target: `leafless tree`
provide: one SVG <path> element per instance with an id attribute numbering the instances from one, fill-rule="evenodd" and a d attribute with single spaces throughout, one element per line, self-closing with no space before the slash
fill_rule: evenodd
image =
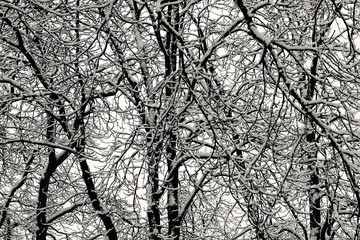
<path id="1" fill-rule="evenodd" d="M 322 0 L 318 1 L 184 1 L 92 0 L 44 1 L 2 0 L 0 4 L 0 115 L 1 202 L 0 233 L 4 239 L 244 239 L 358 239 L 360 234 L 359 151 L 359 31 L 358 27 L 359 10 L 357 1 Z"/>

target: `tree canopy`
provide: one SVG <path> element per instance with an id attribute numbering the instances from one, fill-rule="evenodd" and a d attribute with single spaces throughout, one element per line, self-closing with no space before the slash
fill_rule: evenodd
<path id="1" fill-rule="evenodd" d="M 0 238 L 5 239 L 110 239 L 165 239 L 298 239 L 302 240 L 359 239 L 360 235 L 360 24 L 360 2 L 353 0 L 332 0 L 306 1 L 270 0 L 261 1 L 169 0 L 1 0 L 0 6 Z"/>

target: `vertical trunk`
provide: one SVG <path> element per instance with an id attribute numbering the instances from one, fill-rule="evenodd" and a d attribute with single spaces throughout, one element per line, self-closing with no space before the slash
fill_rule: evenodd
<path id="1" fill-rule="evenodd" d="M 306 118 L 306 123 L 307 129 L 306 140 L 312 149 L 307 153 L 308 169 L 310 173 L 309 207 L 310 213 L 310 240 L 318 240 L 326 238 L 324 235 L 331 230 L 331 225 L 328 224 L 328 220 L 326 219 L 324 224 L 322 224 L 321 213 L 321 196 L 322 192 L 320 189 L 320 177 L 319 168 L 317 162 L 317 150 L 313 149 L 317 141 L 317 136 L 316 136 L 313 122 L 310 118 Z M 316 4 L 316 8 L 314 16 L 314 24 L 311 39 L 314 44 L 314 47 L 322 46 L 331 26 L 335 19 L 335 16 L 331 16 L 331 18 L 327 18 L 321 8 L 321 6 Z M 310 71 L 311 75 L 308 79 L 307 90 L 305 97 L 306 100 L 313 100 L 315 96 L 317 77 L 319 74 L 319 62 L 321 59 L 319 55 L 315 55 L 312 60 Z M 323 20 L 322 25 L 318 24 L 318 20 Z M 339 12 L 341 7 L 337 6 Z M 332 212 L 329 210 L 327 215 Z"/>
<path id="2" fill-rule="evenodd" d="M 166 149 L 167 166 L 168 172 L 172 174 L 168 187 L 167 196 L 168 232 L 169 239 L 173 239 L 178 240 L 180 237 L 180 228 L 179 210 L 178 189 L 179 186 L 178 171 L 176 164 L 176 145 L 177 139 L 176 128 L 176 113 L 173 104 L 173 98 L 176 93 L 177 83 L 176 84 L 177 78 L 171 75 L 176 71 L 178 49 L 177 48 L 176 38 L 173 34 L 167 33 L 165 47 L 168 53 L 165 58 L 165 77 L 167 81 L 165 92 L 169 110 L 166 123 L 168 138 Z M 167 20 L 174 28 L 177 32 L 179 29 L 180 20 L 179 13 L 179 4 L 168 5 L 168 15 Z"/>
<path id="3" fill-rule="evenodd" d="M 54 162 L 50 160 L 47 168 L 43 176 L 40 181 L 39 188 L 38 200 L 37 211 L 36 210 L 37 216 L 37 224 L 36 239 L 39 240 L 46 240 L 46 238 L 48 227 L 46 223 L 46 211 L 49 185 L 50 181 L 50 179 L 53 173 L 53 169 L 55 168 L 54 163 Z"/>
<path id="4" fill-rule="evenodd" d="M 177 136 L 174 133 L 172 129 L 170 133 L 170 139 L 168 145 L 166 149 L 167 154 L 167 161 L 168 171 L 171 171 L 175 166 L 176 170 L 172 171 L 172 176 L 170 179 L 168 190 L 168 204 L 167 208 L 168 214 L 168 232 L 170 239 L 174 239 L 178 240 L 180 236 L 180 231 L 179 210 L 178 189 L 179 185 L 178 172 L 175 161 L 176 151 L 175 149 Z"/>
<path id="5" fill-rule="evenodd" d="M 319 176 L 319 170 L 316 164 L 316 159 L 317 155 L 316 150 L 315 152 L 311 152 L 307 154 L 308 162 L 308 169 L 310 172 L 310 188 L 309 192 L 310 226 L 310 240 L 320 240 L 321 222 L 321 210 L 320 212 L 321 204 L 321 200 L 319 186 L 320 181 Z M 314 132 L 311 132 L 306 135 L 306 140 L 309 144 L 313 145 L 316 141 L 315 136 L 316 136 Z"/>
<path id="6" fill-rule="evenodd" d="M 313 129 L 312 119 L 307 118 L 306 121 L 307 129 L 306 138 L 306 142 L 309 144 L 310 148 L 309 152 L 307 154 L 308 169 L 310 173 L 310 182 L 309 199 L 310 221 L 310 240 L 320 240 L 321 228 L 321 200 L 319 186 L 320 181 L 319 174 L 319 170 L 317 166 L 317 150 L 313 148 L 315 148 L 316 138 L 315 129 Z M 308 100 L 313 100 L 316 86 L 316 79 L 313 77 L 309 77 L 308 84 L 307 92 L 305 98 Z M 317 73 L 318 58 L 319 57 L 315 56 L 312 61 L 312 65 L 310 70 L 312 75 L 316 77 Z"/>
<path id="7" fill-rule="evenodd" d="M 127 70 L 123 69 L 132 89 L 132 95 L 134 98 L 135 105 L 139 113 L 140 119 L 143 125 L 148 127 L 145 128 L 146 134 L 147 151 L 146 158 L 148 161 L 148 174 L 146 194 L 147 198 L 147 217 L 149 232 L 149 239 L 156 240 L 160 239 L 161 232 L 160 217 L 159 200 L 160 196 L 159 191 L 159 165 L 162 153 L 162 137 L 158 132 L 154 130 L 154 126 L 156 126 L 158 111 L 152 108 L 148 108 L 148 113 L 139 93 L 139 87 L 137 82 L 127 75 Z M 151 92 L 152 84 L 149 78 L 149 73 L 145 60 L 140 60 L 140 66 L 149 99 L 153 104 L 154 102 L 155 94 Z M 137 47 L 139 52 L 139 56 L 144 59 L 147 57 L 144 47 L 143 40 L 137 24 L 135 22 L 134 26 L 135 36 L 137 43 Z M 140 18 L 141 8 L 138 7 L 139 3 L 136 1 L 129 1 L 129 6 L 133 14 L 133 18 L 140 22 Z"/>
<path id="8" fill-rule="evenodd" d="M 37 216 L 37 223 L 36 240 L 46 240 L 46 238 L 48 227 L 46 223 L 46 211 L 50 179 L 52 175 L 55 171 L 58 165 L 56 160 L 55 149 L 50 149 L 49 154 L 48 160 L 48 164 L 40 180 L 38 198 L 38 203 L 36 212 Z M 53 143 L 55 134 L 55 121 L 54 117 L 49 114 L 48 113 L 47 130 L 47 141 Z"/>
<path id="9" fill-rule="evenodd" d="M 161 234 L 160 218 L 159 203 L 159 162 L 161 155 L 161 147 L 162 149 L 161 139 L 159 136 L 155 136 L 153 141 L 151 136 L 156 133 L 152 132 L 153 133 L 149 133 L 149 137 L 147 138 L 148 146 L 148 152 L 147 157 L 149 160 L 149 174 L 148 178 L 147 201 L 148 206 L 147 213 L 148 218 L 149 230 L 150 235 L 149 238 L 153 240 L 158 240 L 160 239 L 159 235 Z"/>

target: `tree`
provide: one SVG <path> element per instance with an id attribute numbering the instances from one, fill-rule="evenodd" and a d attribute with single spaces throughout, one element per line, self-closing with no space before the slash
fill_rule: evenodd
<path id="1" fill-rule="evenodd" d="M 4 239 L 228 239 L 358 239 L 360 234 L 359 181 L 359 133 L 358 78 L 359 52 L 357 23 L 359 14 L 356 1 L 188 1 L 95 1 L 91 0 L 39 1 L 0 1 L 1 31 L 0 105 L 1 121 L 0 138 L 2 169 L 0 232 Z"/>

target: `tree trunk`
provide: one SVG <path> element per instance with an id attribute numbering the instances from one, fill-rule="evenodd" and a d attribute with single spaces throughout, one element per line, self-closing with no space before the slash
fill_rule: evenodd
<path id="1" fill-rule="evenodd" d="M 320 240 L 321 232 L 321 199 L 319 187 L 320 180 L 319 175 L 319 170 L 317 166 L 317 150 L 315 145 L 317 141 L 314 127 L 314 124 L 310 118 L 306 117 L 305 122 L 307 129 L 306 137 L 306 141 L 310 147 L 307 154 L 308 169 L 310 173 L 310 179 L 309 183 L 310 187 L 309 192 L 309 199 L 310 221 L 310 240 Z M 309 77 L 307 87 L 307 91 L 305 99 L 309 101 L 313 99 L 316 87 L 316 79 L 313 77 Z M 318 56 L 315 56 L 312 61 L 312 65 L 310 71 L 313 76 L 317 75 Z"/>
<path id="2" fill-rule="evenodd" d="M 178 50 L 177 47 L 177 38 L 172 34 L 167 31 L 165 49 L 167 50 L 167 54 L 165 56 L 165 78 L 167 82 L 165 89 L 165 93 L 168 107 L 169 109 L 166 123 L 165 124 L 165 129 L 168 133 L 169 139 L 166 148 L 166 153 L 168 174 L 172 174 L 167 190 L 168 194 L 167 195 L 168 231 L 169 239 L 179 240 L 180 236 L 179 205 L 178 194 L 179 183 L 178 170 L 176 159 L 177 127 L 177 119 L 175 110 L 173 106 L 179 79 L 175 76 L 172 76 L 176 70 Z M 178 32 L 180 24 L 179 8 L 179 4 L 168 5 L 168 15 L 167 20 L 174 28 Z"/>

